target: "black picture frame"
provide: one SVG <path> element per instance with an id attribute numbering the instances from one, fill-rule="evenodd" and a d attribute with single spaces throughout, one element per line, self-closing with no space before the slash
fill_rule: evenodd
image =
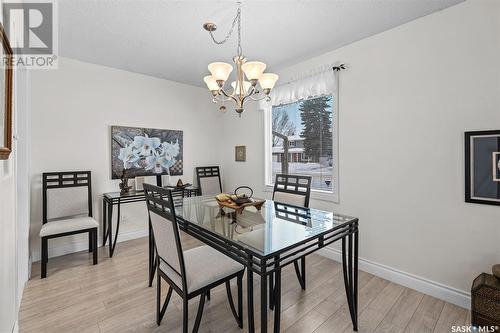
<path id="1" fill-rule="evenodd" d="M 500 205 L 500 180 L 496 180 L 500 174 L 500 170 L 494 168 L 499 168 L 498 161 L 498 156 L 500 156 L 500 130 L 485 130 L 483 131 L 471 131 L 465 132 L 464 138 L 465 150 L 465 202 L 492 205 Z M 498 163 L 493 163 L 496 158 Z"/>
<path id="2" fill-rule="evenodd" d="M 0 101 L 4 101 L 3 105 L 0 105 L 0 121 L 3 121 L 0 125 L 0 160 L 8 160 L 13 148 L 12 144 L 13 122 L 12 106 L 13 94 L 13 69 L 11 65 L 13 54 L 13 52 L 5 30 L 2 24 L 0 24 L 1 57 L 4 64 L 3 68 L 0 68 L 3 72 L 3 78 L 0 78 L 1 81 L 0 94 L 4 94 L 0 97 Z"/>

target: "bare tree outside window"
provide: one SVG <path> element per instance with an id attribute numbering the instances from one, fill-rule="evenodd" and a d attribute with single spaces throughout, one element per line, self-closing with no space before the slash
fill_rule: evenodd
<path id="1" fill-rule="evenodd" d="M 283 110 L 277 109 L 272 114 L 272 128 L 274 132 L 281 134 L 288 137 L 295 134 L 296 128 L 295 124 L 291 121 L 289 116 L 285 109 L 281 109 Z M 280 137 L 274 136 L 273 139 L 273 146 L 278 145 L 280 141 Z"/>
<path id="2" fill-rule="evenodd" d="M 332 192 L 336 182 L 333 178 L 333 161 L 336 157 L 333 154 L 333 119 L 332 96 L 328 95 L 297 101 L 292 103 L 272 106 L 272 131 L 273 135 L 272 146 L 272 176 L 274 180 L 277 173 L 284 173 L 302 175 L 308 175 L 313 178 L 312 185 L 313 189 Z"/>

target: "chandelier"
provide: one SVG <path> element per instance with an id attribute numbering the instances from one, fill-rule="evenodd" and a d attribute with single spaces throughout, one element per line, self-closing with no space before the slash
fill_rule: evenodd
<path id="1" fill-rule="evenodd" d="M 265 99 L 270 102 L 269 94 L 279 78 L 277 74 L 269 73 L 264 73 L 266 67 L 265 63 L 257 61 L 247 61 L 242 53 L 241 40 L 241 9 L 239 2 L 237 13 L 233 21 L 231 28 L 223 40 L 219 41 L 215 39 L 213 33 L 217 28 L 216 24 L 212 22 L 208 22 L 203 25 L 204 29 L 208 31 L 215 44 L 220 45 L 228 41 L 232 34 L 236 25 L 238 34 L 237 54 L 232 58 L 236 66 L 236 79 L 230 83 L 232 91 L 226 90 L 225 85 L 234 67 L 231 64 L 223 62 L 216 62 L 208 64 L 208 69 L 211 74 L 204 77 L 204 80 L 213 97 L 213 103 L 223 103 L 227 101 L 234 101 L 236 105 L 235 110 L 240 117 L 244 109 L 244 104 L 247 100 L 258 101 Z M 225 112 L 226 107 L 221 104 L 220 111 Z M 256 84 L 260 84 L 261 92 Z"/>

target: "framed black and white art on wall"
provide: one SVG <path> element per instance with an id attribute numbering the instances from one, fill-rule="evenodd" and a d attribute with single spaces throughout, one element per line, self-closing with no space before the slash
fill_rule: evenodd
<path id="1" fill-rule="evenodd" d="M 127 177 L 132 178 L 140 176 L 171 175 L 183 175 L 183 131 L 177 130 L 116 126 L 111 126 L 111 161 L 112 179 L 119 179 L 125 170 L 127 170 Z"/>
<path id="2" fill-rule="evenodd" d="M 481 131 L 465 132 L 465 202 L 495 205 L 500 205 L 500 130 L 490 130 L 486 131 Z"/>

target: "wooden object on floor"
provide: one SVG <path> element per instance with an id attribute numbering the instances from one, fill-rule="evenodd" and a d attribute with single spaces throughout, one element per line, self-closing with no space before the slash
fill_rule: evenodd
<path id="1" fill-rule="evenodd" d="M 471 320 L 473 325 L 480 326 L 496 326 L 500 327 L 500 281 L 495 276 L 485 273 L 481 273 L 473 282 L 471 293 L 471 307 L 472 315 Z"/>
<path id="2" fill-rule="evenodd" d="M 254 207 L 258 210 L 261 210 L 262 207 L 265 202 L 265 200 L 261 199 L 251 199 L 250 198 L 251 202 L 246 203 L 239 205 L 238 205 L 232 201 L 222 201 L 216 200 L 220 208 L 224 208 L 224 207 L 232 209 L 236 212 L 241 214 L 246 207 Z"/>

